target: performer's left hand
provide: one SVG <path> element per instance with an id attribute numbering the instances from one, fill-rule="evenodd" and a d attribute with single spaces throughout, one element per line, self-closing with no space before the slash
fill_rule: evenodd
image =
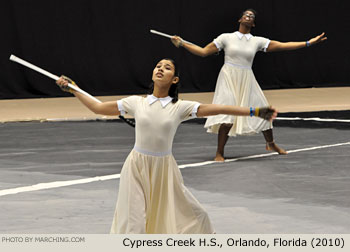
<path id="1" fill-rule="evenodd" d="M 270 106 L 271 107 L 260 107 L 259 110 L 258 117 L 259 117 L 265 120 L 270 121 L 271 121 L 277 117 L 277 110 L 274 108 Z"/>
<path id="2" fill-rule="evenodd" d="M 309 40 L 311 46 L 312 45 L 317 44 L 317 43 L 322 42 L 328 39 L 327 38 L 326 36 L 325 38 L 325 32 L 323 32 L 323 33 Z"/>

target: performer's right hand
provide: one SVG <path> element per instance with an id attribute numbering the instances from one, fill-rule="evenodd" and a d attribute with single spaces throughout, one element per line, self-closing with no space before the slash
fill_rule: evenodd
<path id="1" fill-rule="evenodd" d="M 182 38 L 178 36 L 173 36 L 171 39 L 172 43 L 178 48 L 182 46 L 183 42 Z"/>
<path id="2" fill-rule="evenodd" d="M 73 93 L 74 91 L 73 89 L 68 86 L 68 84 L 73 84 L 71 85 L 77 86 L 75 82 L 73 80 L 66 76 L 62 75 L 61 76 L 56 82 L 56 83 L 61 89 L 62 90 L 66 92 Z"/>

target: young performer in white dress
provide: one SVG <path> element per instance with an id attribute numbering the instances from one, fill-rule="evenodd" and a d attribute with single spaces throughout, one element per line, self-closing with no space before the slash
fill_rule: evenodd
<path id="1" fill-rule="evenodd" d="M 258 116 L 267 120 L 271 120 L 276 117 L 277 113 L 274 109 L 269 107 L 259 108 L 252 108 L 210 104 L 201 104 L 191 101 L 178 100 L 177 95 L 178 79 L 175 62 L 170 59 L 162 59 L 153 70 L 153 94 L 146 97 L 132 96 L 116 101 L 100 103 L 69 88 L 67 78 L 62 76 L 56 83 L 64 90 L 71 92 L 85 105 L 95 113 L 107 115 L 117 115 L 126 113 L 134 117 L 136 122 L 136 138 L 134 147 L 124 164 L 121 172 L 119 190 L 115 214 L 110 233 L 118 233 L 123 234 L 132 233 L 214 233 L 213 228 L 205 210 L 184 185 L 182 176 L 172 153 L 172 143 L 177 128 L 182 121 L 196 117 L 224 114 L 244 116 Z"/>
<path id="2" fill-rule="evenodd" d="M 226 33 L 222 34 L 213 41 L 203 48 L 193 44 L 184 43 L 180 37 L 174 36 L 172 39 L 173 44 L 178 47 L 182 46 L 190 52 L 196 55 L 204 57 L 218 52 L 223 49 L 225 53 L 225 62 L 219 74 L 213 100 L 213 104 L 222 104 L 240 106 L 268 106 L 268 102 L 255 78 L 252 69 L 251 69 L 256 52 L 260 51 L 269 52 L 287 50 L 293 50 L 313 45 L 317 43 L 325 40 L 324 33 L 305 42 L 288 42 L 284 43 L 267 39 L 262 37 L 257 37 L 250 34 L 251 28 L 255 26 L 255 21 L 256 11 L 249 9 L 242 13 L 239 23 L 240 23 L 239 30 L 233 33 Z M 255 118 L 238 117 L 230 115 L 216 115 L 208 118 L 205 125 L 209 133 L 218 133 L 218 144 L 215 161 L 224 161 L 224 147 L 229 136 L 233 136 L 263 132 L 266 142 L 266 149 L 278 152 L 280 154 L 287 154 L 286 151 L 275 144 L 272 131 L 272 123 Z"/>

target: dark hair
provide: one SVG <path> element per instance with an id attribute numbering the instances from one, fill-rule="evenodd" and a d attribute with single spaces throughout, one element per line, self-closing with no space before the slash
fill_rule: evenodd
<path id="1" fill-rule="evenodd" d="M 245 10 L 241 13 L 240 19 L 244 14 L 245 12 L 250 11 L 254 14 L 255 18 L 254 17 L 254 22 L 256 25 L 256 18 L 258 13 L 257 12 L 257 11 L 251 8 L 249 8 Z"/>
<path id="2" fill-rule="evenodd" d="M 172 101 L 172 103 L 176 103 L 178 100 L 178 91 L 180 86 L 179 82 L 176 84 L 172 84 L 170 87 L 169 92 L 168 90 L 168 95 L 173 98 Z M 180 72 L 178 67 L 177 66 L 176 62 L 172 59 L 168 58 L 165 58 L 161 60 L 167 60 L 171 61 L 174 66 L 174 76 L 179 77 L 180 77 Z M 152 82 L 149 88 L 149 94 L 152 94 L 154 89 L 154 83 Z"/>

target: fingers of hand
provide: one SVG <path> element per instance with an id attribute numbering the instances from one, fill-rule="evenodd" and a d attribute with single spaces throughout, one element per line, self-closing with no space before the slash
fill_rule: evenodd
<path id="1" fill-rule="evenodd" d="M 274 119 L 276 117 L 277 113 L 277 112 L 274 108 L 270 107 L 265 108 L 263 109 L 263 113 L 262 115 L 263 119 L 270 121 Z"/>
<path id="2" fill-rule="evenodd" d="M 68 86 L 69 82 L 66 78 L 65 76 L 61 76 L 56 82 L 56 83 L 61 89 L 62 90 L 66 92 L 71 92 L 71 88 Z"/>
<path id="3" fill-rule="evenodd" d="M 269 112 L 270 108 L 266 107 L 263 107 L 259 109 L 259 117 L 264 118 L 262 119 L 268 120 L 269 118 Z"/>
<path id="4" fill-rule="evenodd" d="M 62 77 L 62 75 L 57 81 L 56 79 L 56 84 L 62 84 L 64 80 Z"/>
<path id="5" fill-rule="evenodd" d="M 176 37 L 171 38 L 172 43 L 177 47 L 179 47 L 180 41 L 179 43 L 179 39 L 175 36 Z"/>
<path id="6" fill-rule="evenodd" d="M 56 83 L 61 86 L 62 85 L 68 85 L 68 81 L 62 78 L 61 78 L 57 80 Z"/>
<path id="7" fill-rule="evenodd" d="M 314 40 L 316 43 L 319 42 L 326 40 L 327 40 L 327 37 L 323 37 L 325 36 L 325 32 L 323 32 L 323 33 L 317 36 L 313 39 L 311 40 Z"/>
<path id="8" fill-rule="evenodd" d="M 61 77 L 68 83 L 73 83 L 74 81 L 68 77 L 63 75 Z"/>
<path id="9" fill-rule="evenodd" d="M 273 116 L 273 111 L 270 110 L 267 114 L 266 118 L 267 120 L 271 120 Z"/>

